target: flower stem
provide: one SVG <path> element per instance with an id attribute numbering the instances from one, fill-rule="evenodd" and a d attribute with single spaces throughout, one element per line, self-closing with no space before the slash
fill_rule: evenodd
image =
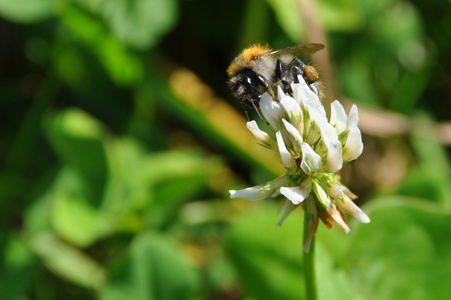
<path id="1" fill-rule="evenodd" d="M 315 274 L 314 258 L 315 246 L 315 238 L 314 234 L 312 238 L 311 236 L 311 241 L 310 248 L 308 252 L 304 251 L 304 263 L 303 261 L 304 274 L 306 289 L 306 300 L 317 300 L 317 294 Z M 305 211 L 304 220 L 304 244 L 309 237 L 310 228 L 309 223 L 309 217 L 307 211 Z"/>

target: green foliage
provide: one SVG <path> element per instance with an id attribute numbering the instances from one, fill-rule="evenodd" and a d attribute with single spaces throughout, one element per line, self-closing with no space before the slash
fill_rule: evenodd
<path id="1" fill-rule="evenodd" d="M 371 224 L 351 224 L 350 235 L 320 225 L 316 242 L 316 262 L 319 299 L 451 299 L 448 283 L 451 270 L 450 217 L 451 194 L 449 149 L 442 144 L 447 131 L 437 131 L 438 122 L 449 120 L 449 84 L 451 40 L 451 8 L 448 0 L 421 1 L 413 0 L 322 0 L 306 9 L 295 6 L 309 1 L 273 0 L 269 1 L 81 0 L 0 0 L 0 31 L 3 43 L 0 58 L 0 299 L 203 299 L 304 299 L 302 248 L 303 215 L 300 207 L 281 226 L 277 227 L 279 207 L 269 200 L 252 203 L 242 199 L 229 199 L 228 189 L 237 189 L 267 180 L 280 170 L 279 159 L 269 150 L 263 153 L 247 131 L 239 102 L 222 100 L 232 98 L 226 87 L 225 68 L 240 48 L 252 43 L 267 42 L 274 48 L 307 42 L 307 32 L 316 21 L 323 27 L 328 38 L 336 84 L 339 92 L 364 109 L 364 104 L 399 114 L 409 126 L 404 136 L 376 137 L 369 134 L 388 125 L 368 122 L 364 132 L 365 152 L 342 176 L 359 196 L 358 203 L 371 219 Z"/>
<path id="2" fill-rule="evenodd" d="M 274 225 L 278 222 L 276 213 L 277 207 L 272 206 L 247 214 L 245 218 L 235 223 L 228 233 L 228 252 L 237 269 L 240 279 L 248 293 L 257 299 L 301 299 L 305 292 L 303 283 L 301 255 L 302 251 L 302 239 L 292 239 L 293 236 L 302 236 L 302 218 L 292 218 L 286 221 L 282 229 Z"/>
<path id="3" fill-rule="evenodd" d="M 359 270 L 359 276 L 354 276 L 353 281 L 357 288 L 366 298 L 371 297 L 389 299 L 397 299 L 406 297 L 412 299 L 445 298 L 449 297 L 449 290 L 447 286 L 447 275 L 451 270 L 451 243 L 447 237 L 451 234 L 450 216 L 449 212 L 445 212 L 437 205 L 429 205 L 410 199 L 405 199 L 398 196 L 385 199 L 378 199 L 378 203 L 373 209 L 367 208 L 372 222 L 369 226 L 359 226 L 355 233 L 349 253 L 344 259 L 351 263 L 351 268 Z"/>
<path id="4" fill-rule="evenodd" d="M 25 23 L 31 23 L 43 20 L 51 15 L 55 0 L 24 0 L 16 1 L 0 0 L 0 15 L 5 18 L 12 21 L 16 22 Z"/>
<path id="5" fill-rule="evenodd" d="M 188 266 L 174 243 L 163 236 L 144 232 L 134 238 L 125 257 L 116 262 L 106 285 L 101 291 L 101 299 L 123 299 L 128 297 L 132 297 L 136 299 L 160 299 L 164 300 L 177 299 L 192 299 L 197 291 L 199 283 L 194 270 Z"/>

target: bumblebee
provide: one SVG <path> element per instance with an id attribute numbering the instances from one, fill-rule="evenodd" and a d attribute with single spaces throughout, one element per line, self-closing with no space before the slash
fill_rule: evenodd
<path id="1" fill-rule="evenodd" d="M 318 83 L 319 75 L 315 67 L 306 64 L 298 57 L 301 56 L 312 54 L 324 48 L 324 44 L 310 43 L 272 51 L 267 45 L 256 44 L 243 50 L 232 62 L 227 71 L 229 78 L 228 84 L 237 98 L 243 103 L 255 109 L 260 119 L 262 119 L 259 112 L 259 103 L 261 95 L 267 92 L 276 101 L 278 101 L 275 92 L 279 84 L 282 88 L 282 90 L 292 96 L 293 94 L 290 84 L 294 83 L 298 83 L 298 75 L 301 75 L 312 90 L 319 96 L 319 92 Z M 247 117 L 249 118 L 247 111 L 245 111 Z"/>

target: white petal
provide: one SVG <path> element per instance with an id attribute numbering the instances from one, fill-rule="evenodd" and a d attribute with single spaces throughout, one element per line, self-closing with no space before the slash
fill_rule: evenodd
<path id="1" fill-rule="evenodd" d="M 350 128 L 349 133 L 347 139 L 343 148 L 343 161 L 347 162 L 355 159 L 359 157 L 363 151 L 363 144 L 361 134 L 359 128 L 356 126 L 354 126 Z"/>
<path id="2" fill-rule="evenodd" d="M 323 142 L 327 149 L 326 161 L 325 165 L 325 169 L 330 172 L 335 172 L 341 169 L 343 164 L 342 153 L 342 147 L 341 143 L 338 139 L 338 135 L 336 129 L 326 122 L 322 122 L 320 127 L 321 131 L 321 137 Z"/>
<path id="3" fill-rule="evenodd" d="M 349 214 L 356 218 L 356 219 L 362 223 L 370 223 L 370 220 L 368 216 L 353 202 L 347 197 L 343 197 L 342 200 L 340 200 L 336 201 L 336 205 L 344 212 Z"/>
<path id="4" fill-rule="evenodd" d="M 300 120 L 301 119 L 300 117 L 302 114 L 301 108 L 299 104 L 293 98 L 289 96 L 286 96 L 281 99 L 280 103 L 283 107 L 287 113 L 290 119 L 295 116 L 296 120 Z"/>
<path id="5" fill-rule="evenodd" d="M 271 139 L 269 135 L 265 132 L 259 129 L 257 122 L 254 120 L 252 121 L 247 122 L 246 126 L 252 133 L 256 138 L 258 140 L 261 142 L 266 143 L 270 143 L 271 141 Z"/>
<path id="6" fill-rule="evenodd" d="M 283 140 L 282 134 L 279 130 L 277 133 L 276 131 L 276 137 L 279 151 L 283 165 L 287 168 L 291 168 L 295 166 L 295 164 L 293 159 L 291 155 L 288 151 Z"/>
<path id="7" fill-rule="evenodd" d="M 342 152 L 342 147 L 341 143 L 337 140 L 333 140 L 328 146 L 327 160 L 324 167 L 327 171 L 335 173 L 336 172 L 341 169 L 343 165 Z"/>
<path id="8" fill-rule="evenodd" d="M 310 192 L 310 189 L 302 189 L 298 187 L 281 187 L 279 192 L 283 195 L 295 205 L 299 205 L 301 203 L 306 199 Z"/>
<path id="9" fill-rule="evenodd" d="M 348 116 L 347 123 L 347 129 L 349 129 L 354 126 L 358 126 L 359 123 L 358 110 L 357 106 L 354 104 L 352 107 L 350 112 Z"/>
<path id="10" fill-rule="evenodd" d="M 276 130 L 279 126 L 280 120 L 283 116 L 284 110 L 280 104 L 271 97 L 268 93 L 264 93 L 261 97 L 260 102 L 260 107 L 261 111 L 265 118 L 271 126 Z"/>
<path id="11" fill-rule="evenodd" d="M 282 121 L 287 131 L 294 139 L 297 143 L 298 147 L 299 146 L 303 143 L 303 139 L 300 133 L 295 126 L 294 126 L 290 123 L 284 119 L 282 119 Z"/>
<path id="12" fill-rule="evenodd" d="M 312 149 L 310 145 L 305 142 L 301 144 L 302 154 L 301 169 L 307 174 L 309 174 L 318 171 L 321 167 L 321 157 Z"/>
<path id="13" fill-rule="evenodd" d="M 344 194 L 345 187 L 341 185 L 334 183 L 332 183 L 328 189 L 327 192 L 333 197 L 337 198 L 341 198 Z"/>
<path id="14" fill-rule="evenodd" d="M 342 133 L 346 129 L 347 125 L 347 116 L 345 111 L 343 107 L 339 101 L 335 99 L 335 101 L 331 103 L 331 111 L 330 124 L 336 128 L 338 134 Z"/>
<path id="15" fill-rule="evenodd" d="M 311 119 L 320 122 L 327 122 L 326 112 L 323 106 L 320 101 L 305 101 L 304 104 L 305 108 L 306 108 Z"/>
<path id="16" fill-rule="evenodd" d="M 278 101 L 282 101 L 280 100 L 286 95 L 280 85 L 278 85 L 277 88 L 277 97 Z"/>
<path id="17" fill-rule="evenodd" d="M 309 88 L 304 79 L 300 74 L 298 77 L 299 83 L 293 84 L 292 85 L 293 93 L 295 97 L 295 100 L 298 101 L 303 102 L 311 100 L 312 101 L 318 101 L 319 103 L 319 99 L 317 95 Z"/>
<path id="18" fill-rule="evenodd" d="M 256 200 L 268 198 L 272 194 L 272 190 L 270 186 L 271 185 L 258 185 L 260 186 L 256 186 L 243 189 L 239 190 L 231 190 L 229 191 L 231 199 L 232 198 L 244 198 L 250 200 Z"/>

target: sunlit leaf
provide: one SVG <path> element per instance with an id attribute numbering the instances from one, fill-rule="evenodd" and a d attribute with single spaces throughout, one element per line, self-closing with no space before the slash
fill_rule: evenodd
<path id="1" fill-rule="evenodd" d="M 51 271 L 65 279 L 84 287 L 92 289 L 97 289 L 104 284 L 105 276 L 103 267 L 90 257 L 78 249 L 71 246 L 58 239 L 57 237 L 50 233 L 43 233 L 33 237 L 30 241 L 31 247 L 36 254 L 41 257 L 44 263 Z"/>
<path id="2" fill-rule="evenodd" d="M 404 184 L 400 189 L 399 193 L 412 196 L 421 197 L 443 203 L 449 205 L 451 201 L 450 179 L 451 175 L 450 161 L 445 148 L 439 141 L 438 135 L 434 134 L 435 128 L 430 116 L 424 113 L 418 113 L 414 125 L 410 139 L 413 148 L 418 158 L 418 163 L 409 173 Z"/>
<path id="3" fill-rule="evenodd" d="M 101 13 L 105 19 L 110 25 L 114 33 L 126 44 L 135 48 L 143 50 L 153 46 L 158 42 L 160 38 L 174 26 L 177 19 L 177 2 L 173 0 L 136 0 L 132 1 L 112 0 L 104 0 Z"/>
<path id="4" fill-rule="evenodd" d="M 324 1 L 319 1 L 319 5 L 322 23 L 323 23 L 325 28 L 332 31 L 355 31 L 360 29 L 364 25 L 364 21 L 363 16 L 361 12 L 361 5 L 360 1 L 356 0 L 342 0 L 338 1 L 328 0 L 322 0 Z"/>
<path id="5" fill-rule="evenodd" d="M 105 128 L 93 118 L 80 110 L 74 109 L 49 116 L 46 126 L 47 136 L 54 150 L 62 162 L 66 164 L 80 175 L 87 189 L 87 195 L 92 204 L 98 205 L 102 200 L 103 195 L 108 173 L 108 169 L 105 146 L 103 140 L 107 134 Z"/>
<path id="6" fill-rule="evenodd" d="M 6 0 L 0 0 L 0 15 L 5 18 L 15 22 L 26 23 L 31 23 L 40 21 L 45 19 L 51 15 L 55 0 L 20 0 L 16 1 Z"/>
<path id="7" fill-rule="evenodd" d="M 56 186 L 51 193 L 53 199 L 51 211 L 51 218 L 55 231 L 63 238 L 79 246 L 86 246 L 93 242 L 100 235 L 101 217 L 98 210 L 93 207 L 83 195 L 82 190 L 77 191 L 72 188 L 73 182 L 77 182 L 77 177 L 69 170 L 65 170 L 60 173 Z"/>
<path id="8" fill-rule="evenodd" d="M 302 218 L 294 211 L 281 227 L 276 226 L 278 220 L 277 207 L 270 206 L 265 209 L 261 208 L 254 212 L 244 215 L 242 219 L 235 223 L 230 229 L 227 236 L 227 247 L 228 255 L 231 259 L 246 293 L 258 299 L 303 299 L 305 291 L 302 268 L 303 247 L 302 242 Z"/>
<path id="9" fill-rule="evenodd" d="M 83 45 L 89 48 L 97 57 L 115 83 L 121 86 L 126 86 L 135 84 L 140 81 L 143 76 L 143 67 L 139 57 L 131 51 L 110 32 L 100 20 L 83 11 L 72 6 L 67 6 L 60 14 L 60 18 L 77 40 Z"/>
<path id="10" fill-rule="evenodd" d="M 184 299 L 196 299 L 195 296 L 198 289 L 198 281 L 193 269 L 189 267 L 174 242 L 169 239 L 158 234 L 143 233 L 135 238 L 130 246 L 129 250 L 124 259 L 117 263 L 113 269 L 106 285 L 101 291 L 101 299 L 106 300 L 116 300 L 127 298 L 146 300 L 150 300 L 157 299 L 161 300 Z"/>
<path id="11" fill-rule="evenodd" d="M 353 233 L 353 240 L 346 263 L 351 265 L 352 279 L 358 290 L 366 294 L 366 298 L 383 299 L 446 299 L 451 297 L 449 286 L 449 278 L 446 274 L 451 274 L 451 242 L 449 238 L 451 234 L 450 211 L 445 211 L 435 204 L 426 204 L 417 200 L 395 196 L 389 198 L 373 200 L 375 205 L 365 209 L 371 219 L 370 224 L 359 225 Z"/>

